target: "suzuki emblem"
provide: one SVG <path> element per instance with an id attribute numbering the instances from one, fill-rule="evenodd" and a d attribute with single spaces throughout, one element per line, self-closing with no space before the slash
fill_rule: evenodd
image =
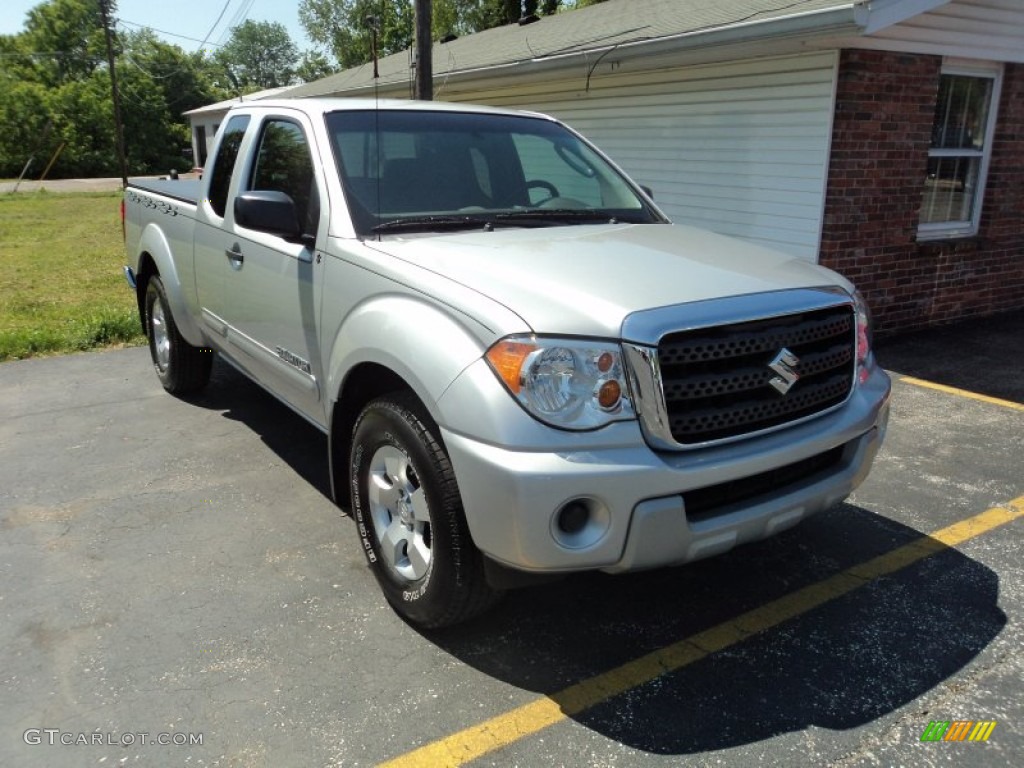
<path id="1" fill-rule="evenodd" d="M 801 375 L 794 369 L 800 362 L 798 357 L 784 347 L 767 366 L 777 374 L 768 383 L 781 394 L 785 396 L 799 379 Z"/>

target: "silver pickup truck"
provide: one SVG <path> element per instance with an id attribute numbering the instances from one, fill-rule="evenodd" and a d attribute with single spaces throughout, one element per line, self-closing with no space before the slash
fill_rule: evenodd
<path id="1" fill-rule="evenodd" d="M 492 605 L 503 589 L 546 575 L 595 569 L 611 573 L 682 564 L 775 534 L 842 500 L 865 478 L 885 433 L 891 384 L 872 356 L 868 309 L 850 283 L 829 270 L 770 250 L 668 221 L 644 191 L 580 135 L 544 115 L 461 105 L 349 100 L 260 100 L 229 111 L 202 181 L 132 181 L 125 192 L 126 276 L 135 292 L 156 372 L 166 391 L 183 396 L 207 385 L 214 351 L 328 435 L 332 489 L 337 504 L 351 509 L 360 543 L 387 599 L 406 619 L 429 628 L 463 621 Z"/>

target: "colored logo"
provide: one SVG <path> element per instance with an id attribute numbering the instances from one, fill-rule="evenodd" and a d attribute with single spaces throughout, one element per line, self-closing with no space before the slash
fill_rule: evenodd
<path id="1" fill-rule="evenodd" d="M 996 721 L 931 721 L 919 739 L 926 742 L 951 741 L 966 741 L 983 742 L 988 741 L 997 723 Z"/>

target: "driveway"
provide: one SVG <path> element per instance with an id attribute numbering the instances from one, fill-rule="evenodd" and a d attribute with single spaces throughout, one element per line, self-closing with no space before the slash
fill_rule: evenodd
<path id="1" fill-rule="evenodd" d="M 27 180 L 21 182 L 13 181 L 0 182 L 0 195 L 16 191 L 21 192 L 31 192 L 43 190 L 56 193 L 91 192 L 112 192 L 122 189 L 122 180 L 118 178 L 57 179 L 43 181 Z M 179 179 L 193 179 L 198 178 L 198 174 L 190 173 L 181 173 Z M 148 176 L 140 178 L 161 178 L 161 176 Z"/>
<path id="2" fill-rule="evenodd" d="M 0 378 L 0 766 L 162 765 L 233 766 L 451 765 L 654 766 L 928 765 L 1017 766 L 1024 760 L 1024 569 L 1020 555 L 1024 533 L 1024 398 L 979 374 L 992 324 L 958 347 L 961 370 L 940 370 L 942 336 L 883 344 L 880 355 L 894 372 L 894 411 L 887 443 L 868 482 L 846 503 L 772 540 L 681 569 L 624 576 L 582 575 L 549 586 L 513 592 L 491 615 L 463 627 L 428 633 L 409 628 L 386 606 L 364 561 L 351 520 L 328 500 L 325 437 L 229 369 L 219 365 L 208 392 L 191 403 L 164 394 L 142 348 L 3 363 Z M 995 722 L 987 742 L 922 742 L 931 722 Z M 1007 332 L 1010 346 L 991 353 L 1023 380 L 1024 332 Z"/>

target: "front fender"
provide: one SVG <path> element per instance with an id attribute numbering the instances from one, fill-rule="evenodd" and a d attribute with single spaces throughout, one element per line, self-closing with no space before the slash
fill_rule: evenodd
<path id="1" fill-rule="evenodd" d="M 148 254 L 153 261 L 163 284 L 172 315 L 178 330 L 188 343 L 194 346 L 204 346 L 207 341 L 189 309 L 189 305 L 185 293 L 187 289 L 183 288 L 179 271 L 176 265 L 171 246 L 164 231 L 154 223 L 149 223 L 142 230 L 139 241 L 139 254 Z M 190 242 L 182 247 L 192 247 Z"/>
<path id="2" fill-rule="evenodd" d="M 428 300 L 414 296 L 388 295 L 366 300 L 346 316 L 334 339 L 328 355 L 327 387 L 329 392 L 340 393 L 347 374 L 360 364 L 373 363 L 386 367 L 404 380 L 423 403 L 437 423 L 443 425 L 437 403 L 445 391 L 464 369 L 479 359 L 492 339 L 493 333 L 468 318 L 451 314 Z"/>

